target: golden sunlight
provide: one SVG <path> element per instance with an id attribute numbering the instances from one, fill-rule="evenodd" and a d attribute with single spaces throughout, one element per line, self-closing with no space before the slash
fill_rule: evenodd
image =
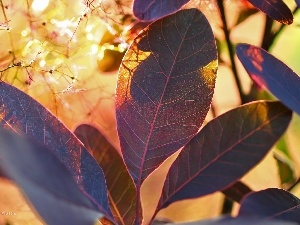
<path id="1" fill-rule="evenodd" d="M 37 14 L 41 13 L 42 12 L 47 8 L 49 4 L 49 0 L 34 0 L 31 6 L 33 11 Z"/>

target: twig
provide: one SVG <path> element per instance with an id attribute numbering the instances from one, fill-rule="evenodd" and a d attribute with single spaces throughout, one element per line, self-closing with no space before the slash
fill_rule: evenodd
<path id="1" fill-rule="evenodd" d="M 230 39 L 230 34 L 227 23 L 226 18 L 225 11 L 223 3 L 223 0 L 219 0 L 217 1 L 223 25 L 222 25 L 228 49 L 231 63 L 232 70 L 235 80 L 239 93 L 241 101 L 242 104 L 246 102 L 246 97 L 243 92 L 241 82 L 237 72 L 236 66 L 234 58 L 234 54 L 233 46 Z"/>
<path id="2" fill-rule="evenodd" d="M 300 182 L 300 178 L 297 178 L 299 179 L 286 190 L 288 191 L 292 191 Z"/>
<path id="3" fill-rule="evenodd" d="M 275 40 L 282 31 L 286 26 L 286 24 L 281 24 L 277 31 L 273 34 L 272 35 L 272 30 L 273 20 L 267 16 L 266 17 L 266 21 L 265 30 L 261 47 L 266 50 L 268 51 L 273 44 Z M 299 8 L 297 7 L 292 11 L 293 15 L 297 12 Z"/>
<path id="4" fill-rule="evenodd" d="M 9 21 L 6 14 L 5 7 L 2 0 L 0 0 L 1 7 L 2 11 L 5 21 L 8 33 L 10 43 L 11 47 L 11 51 L 10 51 L 13 57 L 13 59 L 14 61 L 16 57 L 15 56 L 12 36 L 10 32 L 9 23 L 8 25 Z"/>

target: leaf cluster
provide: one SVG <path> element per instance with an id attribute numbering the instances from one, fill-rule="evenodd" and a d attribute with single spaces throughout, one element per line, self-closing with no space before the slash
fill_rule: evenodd
<path id="1" fill-rule="evenodd" d="M 155 0 L 150 2 L 145 0 L 135 0 L 133 4 L 133 14 L 141 21 L 151 21 L 133 40 L 123 58 L 119 68 L 115 102 L 117 129 L 122 155 L 115 148 L 95 126 L 88 124 L 81 124 L 72 132 L 52 113 L 31 97 L 4 81 L 0 81 L 0 170 L 1 176 L 11 179 L 20 187 L 38 213 L 47 224 L 73 224 L 84 225 L 93 224 L 98 220 L 104 224 L 146 224 L 173 223 L 169 221 L 159 221 L 157 215 L 161 210 L 178 201 L 202 197 L 215 192 L 223 192 L 226 197 L 240 204 L 237 217 L 226 216 L 217 219 L 193 222 L 184 224 L 218 225 L 233 224 L 300 224 L 299 209 L 300 200 L 290 192 L 282 189 L 270 188 L 255 192 L 241 182 L 241 178 L 262 160 L 288 128 L 293 112 L 300 114 L 299 93 L 300 79 L 297 74 L 267 51 L 275 37 L 270 35 L 263 48 L 241 42 L 233 49 L 231 44 L 222 0 L 217 1 L 231 60 L 235 53 L 257 87 L 268 89 L 278 100 L 249 100 L 254 96 L 246 95 L 240 87 L 240 79 L 236 76 L 237 84 L 243 104 L 220 115 L 205 124 L 204 121 L 211 106 L 217 77 L 218 63 L 221 63 L 215 37 L 209 22 L 201 11 L 195 8 L 181 9 L 188 1 Z M 142 186 L 147 178 L 175 153 L 178 155 L 171 165 L 162 183 L 157 204 L 150 218 L 143 218 L 145 214 L 141 194 Z M 261 1 L 249 0 L 256 8 L 282 24 L 292 24 L 294 15 L 283 2 L 266 0 Z M 239 24 L 254 13 L 252 8 L 238 20 Z M 234 61 L 232 59 L 232 71 L 236 73 Z M 95 8 L 93 1 L 87 5 Z"/>

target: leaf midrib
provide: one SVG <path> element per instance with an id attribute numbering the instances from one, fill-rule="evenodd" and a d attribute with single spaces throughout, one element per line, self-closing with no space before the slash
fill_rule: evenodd
<path id="1" fill-rule="evenodd" d="M 192 16 L 191 21 L 188 26 L 182 38 L 179 46 L 174 58 L 173 65 L 172 63 L 171 69 L 167 77 L 162 94 L 157 105 L 159 105 L 158 106 L 154 115 L 153 121 L 152 121 L 147 139 L 143 153 L 141 165 L 142 165 L 142 168 L 139 173 L 138 180 L 138 185 L 136 186 L 140 187 L 142 181 L 141 181 L 143 170 L 144 172 L 144 164 L 147 153 L 148 146 L 151 139 L 152 133 L 156 119 L 157 116 L 160 108 L 162 104 L 161 105 L 164 95 L 165 91 L 174 68 L 178 54 L 181 49 L 185 37 L 188 31 L 189 30 L 196 13 L 194 11 L 193 13 L 194 15 Z M 157 58 L 156 59 L 154 53 L 153 55 L 154 57 L 161 70 L 162 71 L 163 71 Z M 147 37 L 148 43 L 150 47 L 150 45 L 148 35 Z M 162 20 L 161 24 L 163 22 Z"/>

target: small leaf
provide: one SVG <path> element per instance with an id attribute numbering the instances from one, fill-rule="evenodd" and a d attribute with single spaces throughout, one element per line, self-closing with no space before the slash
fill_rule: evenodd
<path id="1" fill-rule="evenodd" d="M 104 175 L 102 170 L 97 163 L 80 142 L 57 118 L 41 105 L 29 96 L 10 85 L 0 81 L 0 127 L 4 128 L 11 129 L 18 133 L 24 133 L 26 137 L 50 150 L 64 165 L 71 173 L 73 178 L 76 182 L 94 201 L 98 203 L 99 209 L 110 219 L 112 219 L 112 215 L 109 208 L 107 194 L 107 190 Z"/>
<path id="2" fill-rule="evenodd" d="M 274 95 L 286 105 L 299 114 L 300 114 L 300 77 L 295 73 L 287 66 L 282 62 L 274 57 L 264 50 L 258 47 L 252 45 L 244 44 L 238 44 L 236 48 L 236 53 L 246 70 L 253 80 L 259 84 L 260 86 L 264 86 L 266 88 Z"/>
<path id="3" fill-rule="evenodd" d="M 150 21 L 155 20 L 173 13 L 177 11 L 185 4 L 189 2 L 189 0 L 175 0 L 177 1 L 169 0 L 134 0 L 133 7 L 133 12 L 136 17 L 141 20 L 148 21 Z"/>
<path id="4" fill-rule="evenodd" d="M 216 118 L 208 123 L 188 144 L 181 152 L 172 165 L 166 178 L 157 211 L 176 201 L 203 196 L 226 188 L 238 180 L 261 160 L 286 129 L 291 119 L 292 112 L 279 102 L 256 101 L 234 109 Z"/>
<path id="5" fill-rule="evenodd" d="M 289 24 L 293 23 L 293 15 L 291 11 L 285 3 L 281 0 L 248 0 L 248 1 L 260 10 L 266 14 L 271 18 L 283 24 Z"/>
<path id="6" fill-rule="evenodd" d="M 274 157 L 276 160 L 278 167 L 279 176 L 280 178 L 282 187 L 287 187 L 293 185 L 296 181 L 295 171 L 294 169 L 293 162 L 286 157 L 286 156 L 281 153 L 278 152 L 274 152 Z"/>
<path id="7" fill-rule="evenodd" d="M 234 184 L 223 190 L 222 191 L 223 194 L 227 196 L 226 197 L 233 201 L 238 202 L 240 202 L 243 197 L 252 191 L 248 186 L 240 181 L 238 181 L 234 183 Z"/>
<path id="8" fill-rule="evenodd" d="M 135 212 L 136 208 L 136 190 L 133 182 L 127 170 L 121 157 L 117 151 L 96 128 L 90 125 L 82 124 L 77 127 L 74 132 L 76 136 L 80 139 L 99 164 L 103 170 L 105 175 L 106 181 L 108 188 L 111 207 L 113 209 L 114 215 L 119 224 L 135 224 L 135 219 L 140 222 L 142 218 L 136 218 Z"/>
<path id="9" fill-rule="evenodd" d="M 186 144 L 198 131 L 208 111 L 212 99 L 217 69 L 217 52 L 214 37 L 210 26 L 204 15 L 196 9 L 181 10 L 177 13 L 159 20 L 151 24 L 138 35 L 124 57 L 119 73 L 116 95 L 116 107 L 117 125 L 121 148 L 126 165 L 138 189 L 144 180 L 167 158 Z"/>
<path id="10" fill-rule="evenodd" d="M 88 224 L 93 225 L 98 218 L 104 216 L 99 211 L 98 207 L 87 195 L 82 192 L 74 180 L 70 173 L 64 166 L 46 147 L 22 138 L 17 134 L 0 127 L 0 170 L 17 183 L 24 191 L 39 213 L 48 225 L 67 224 L 72 224 L 77 225 Z"/>
<path id="11" fill-rule="evenodd" d="M 236 218 L 228 217 L 223 217 L 221 218 L 213 219 L 201 221 L 184 223 L 175 223 L 178 225 L 297 225 L 297 223 L 290 222 L 278 220 L 262 220 L 258 218 L 240 217 Z"/>
<path id="12" fill-rule="evenodd" d="M 277 219 L 296 222 L 300 224 L 300 199 L 285 190 L 273 188 L 251 193 L 245 197 L 241 204 L 238 216 L 258 216 L 267 219 Z"/>

